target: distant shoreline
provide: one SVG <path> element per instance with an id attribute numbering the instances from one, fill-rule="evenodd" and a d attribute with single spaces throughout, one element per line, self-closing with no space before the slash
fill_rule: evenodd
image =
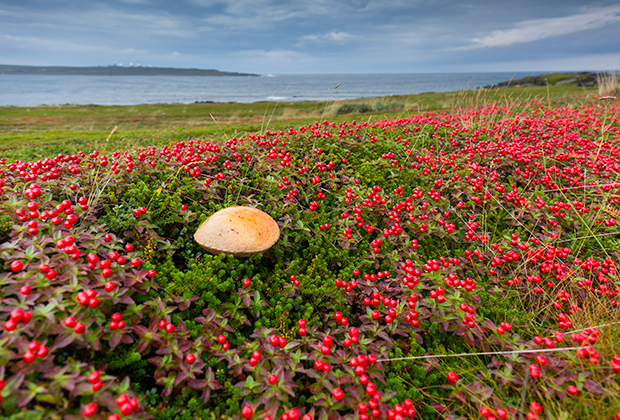
<path id="1" fill-rule="evenodd" d="M 543 86 L 560 84 L 573 84 L 584 87 L 592 87 L 597 85 L 597 73 L 589 71 L 584 71 L 582 72 L 556 72 L 524 77 L 519 79 L 513 79 L 495 84 L 484 86 L 485 89 L 499 88 L 504 87 L 529 86 Z"/>
<path id="2" fill-rule="evenodd" d="M 60 66 L 33 66 L 11 65 L 0 65 L 0 75 L 4 74 L 11 75 L 75 75 L 98 76 L 246 76 L 255 77 L 259 76 L 258 74 L 231 72 L 227 72 L 211 69 L 193 69 L 150 67 L 143 67 L 137 66 L 133 67 L 111 66 L 78 67 Z"/>

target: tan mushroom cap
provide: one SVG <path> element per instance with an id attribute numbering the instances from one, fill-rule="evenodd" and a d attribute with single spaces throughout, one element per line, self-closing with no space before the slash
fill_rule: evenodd
<path id="1" fill-rule="evenodd" d="M 202 223 L 194 235 L 196 242 L 211 253 L 216 254 L 224 253 L 240 257 L 250 256 L 264 251 L 272 247 L 279 238 L 280 234 L 279 227 L 273 218 L 259 209 L 248 207 L 237 206 L 219 210 Z"/>

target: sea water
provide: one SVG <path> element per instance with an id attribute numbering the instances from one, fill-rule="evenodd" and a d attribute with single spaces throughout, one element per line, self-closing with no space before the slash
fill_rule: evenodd
<path id="1" fill-rule="evenodd" d="M 71 104 L 80 105 L 126 105 L 168 103 L 219 102 L 240 102 L 245 103 L 265 101 L 323 101 L 394 95 L 405 95 L 426 92 L 441 92 L 465 90 L 541 73 L 535 72 L 504 73 L 450 73 L 428 74 L 348 74 L 233 76 L 138 76 L 10 75 L 0 74 L 0 106 L 26 106 Z"/>

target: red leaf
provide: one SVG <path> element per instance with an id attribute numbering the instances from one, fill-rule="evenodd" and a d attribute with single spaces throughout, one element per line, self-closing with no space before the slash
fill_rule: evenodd
<path id="1" fill-rule="evenodd" d="M 56 337 L 56 339 L 51 349 L 52 351 L 61 348 L 63 348 L 69 345 L 74 341 L 74 337 L 72 333 L 63 333 Z"/>
<path id="2" fill-rule="evenodd" d="M 206 385 L 206 380 L 202 379 L 194 379 L 190 381 L 189 380 L 188 384 L 191 388 L 199 390 L 199 389 L 203 389 Z"/>
<path id="3" fill-rule="evenodd" d="M 122 333 L 114 332 L 113 334 L 112 332 L 109 342 L 110 348 L 113 350 L 117 347 L 120 342 L 123 335 Z"/>
<path id="4" fill-rule="evenodd" d="M 586 379 L 584 382 L 584 387 L 589 391 L 592 393 L 597 394 L 603 394 L 604 392 L 601 386 L 596 382 L 590 379 Z"/>

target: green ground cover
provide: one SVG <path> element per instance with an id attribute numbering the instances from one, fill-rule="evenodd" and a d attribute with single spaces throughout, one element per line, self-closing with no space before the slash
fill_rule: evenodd
<path id="1" fill-rule="evenodd" d="M 382 97 L 339 101 L 336 93 L 326 92 L 326 100 L 322 102 L 282 102 L 187 104 L 169 104 L 122 106 L 78 106 L 0 107 L 0 147 L 5 150 L 28 146 L 41 147 L 52 144 L 62 144 L 66 142 L 80 145 L 105 140 L 110 132 L 117 126 L 115 140 L 133 139 L 138 142 L 146 135 L 150 142 L 152 137 L 178 138 L 224 133 L 233 135 L 249 131 L 258 132 L 268 129 L 280 129 L 326 118 L 336 122 L 355 117 L 368 121 L 384 118 L 396 118 L 426 111 L 441 111 L 458 107 L 497 101 L 593 93 L 594 90 L 569 84 L 547 88 L 538 86 L 516 87 L 488 90 L 480 90 Z M 338 111 L 355 104 L 351 113 L 342 114 Z M 371 110 L 364 112 L 356 112 L 360 107 Z M 44 148 L 40 155 L 44 157 Z"/>
<path id="2" fill-rule="evenodd" d="M 563 419 L 620 418 L 620 373 L 618 240 L 620 112 L 617 102 L 599 100 L 590 92 L 564 85 L 315 103 L 211 104 L 120 107 L 1 108 L 0 210 L 0 415 L 8 419 L 304 419 Z M 214 211 L 234 205 L 258 207 L 276 219 L 282 235 L 271 250 L 246 258 L 208 254 L 193 241 L 193 233 Z M 347 116 L 346 111 L 370 111 Z"/>

